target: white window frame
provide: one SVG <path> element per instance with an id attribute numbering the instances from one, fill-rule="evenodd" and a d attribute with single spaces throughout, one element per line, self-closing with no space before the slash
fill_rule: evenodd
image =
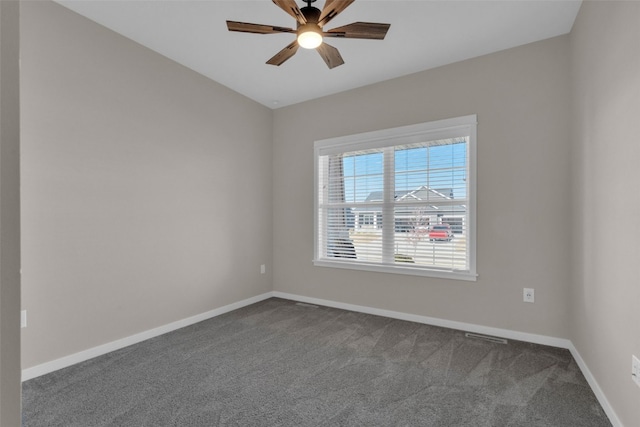
<path id="1" fill-rule="evenodd" d="M 413 275 L 460 280 L 473 281 L 477 280 L 476 265 L 476 193 L 477 181 L 476 174 L 477 152 L 477 115 L 459 117 L 388 129 L 322 140 L 314 141 L 314 257 L 313 262 L 314 266 L 361 270 L 388 273 Z M 319 203 L 318 199 L 319 183 L 319 160 L 321 156 L 361 150 L 389 147 L 426 141 L 431 141 L 468 135 L 467 153 L 468 165 L 468 217 L 467 244 L 468 270 L 450 270 L 434 269 L 427 266 L 417 266 L 406 264 L 396 265 L 377 263 L 354 262 L 347 259 L 329 259 L 320 257 L 319 227 Z M 386 215 L 390 222 L 382 227 L 394 227 L 392 215 Z M 385 185 L 385 191 L 389 190 Z"/>

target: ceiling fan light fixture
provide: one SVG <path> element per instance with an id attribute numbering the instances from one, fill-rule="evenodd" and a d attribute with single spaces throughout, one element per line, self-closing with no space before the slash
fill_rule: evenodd
<path id="1" fill-rule="evenodd" d="M 323 38 L 320 29 L 317 24 L 309 23 L 299 27 L 298 32 L 297 40 L 299 45 L 304 48 L 309 49 L 314 49 L 321 45 L 323 41 Z"/>
<path id="2" fill-rule="evenodd" d="M 226 20 L 229 31 L 259 34 L 296 33 L 296 39 L 282 49 L 266 62 L 266 64 L 277 66 L 281 65 L 290 58 L 302 47 L 306 49 L 315 49 L 330 70 L 345 63 L 337 48 L 323 42 L 325 37 L 383 40 L 391 24 L 364 22 L 355 22 L 324 32 L 323 28 L 334 18 L 356 0 L 325 0 L 322 10 L 310 5 L 318 0 L 301 0 L 308 5 L 299 9 L 296 0 L 272 0 L 276 5 L 296 20 L 296 29 L 271 25 L 267 25 Z"/>

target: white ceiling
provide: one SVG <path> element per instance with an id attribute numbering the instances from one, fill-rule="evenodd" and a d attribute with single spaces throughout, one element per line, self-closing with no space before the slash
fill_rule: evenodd
<path id="1" fill-rule="evenodd" d="M 56 0 L 60 4 L 220 83 L 270 108 L 277 108 L 532 42 L 569 33 L 582 1 L 542 0 L 457 1 L 452 0 L 357 0 L 326 26 L 325 30 L 358 21 L 391 23 L 385 40 L 331 39 L 329 43 L 340 50 L 346 64 L 329 70 L 316 51 L 299 49 L 296 55 L 279 67 L 264 63 L 295 38 L 294 34 L 277 34 L 265 35 L 228 32 L 225 20 L 266 24 L 296 28 L 294 19 L 268 0 Z M 313 6 L 322 8 L 325 0 L 318 0 Z M 305 5 L 298 1 L 299 8 Z"/>

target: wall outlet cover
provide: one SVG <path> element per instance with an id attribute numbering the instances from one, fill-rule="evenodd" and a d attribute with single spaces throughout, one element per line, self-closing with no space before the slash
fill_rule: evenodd
<path id="1" fill-rule="evenodd" d="M 535 296 L 534 289 L 532 288 L 524 288 L 523 291 L 523 300 L 524 302 L 533 303 L 535 302 Z"/>

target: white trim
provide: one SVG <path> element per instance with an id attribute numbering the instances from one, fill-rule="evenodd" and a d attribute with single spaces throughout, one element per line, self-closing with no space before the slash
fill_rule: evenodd
<path id="1" fill-rule="evenodd" d="M 377 264 L 361 262 L 359 263 L 340 260 L 317 259 L 312 261 L 314 266 L 321 267 L 337 268 L 355 270 L 369 271 L 394 274 L 399 274 L 419 276 L 447 279 L 470 281 L 476 281 L 478 275 L 469 272 L 459 271 L 439 270 L 413 266 L 409 264 L 400 268 L 394 265 Z"/>
<path id="2" fill-rule="evenodd" d="M 485 326 L 425 316 L 382 309 L 304 296 L 277 291 L 271 291 L 194 316 L 83 351 L 46 363 L 22 370 L 22 381 L 28 380 L 143 341 L 229 312 L 273 297 L 336 308 L 408 321 L 494 336 L 568 349 L 571 353 L 603 409 L 614 427 L 624 427 L 606 397 L 595 378 L 571 341 L 566 339 Z"/>
<path id="3" fill-rule="evenodd" d="M 624 427 L 588 367 L 571 341 L 567 339 L 542 335 L 528 333 L 449 320 L 394 311 L 333 301 L 276 291 L 272 291 L 273 297 L 291 300 L 306 303 L 325 306 L 408 321 L 454 329 L 533 343 L 568 349 L 576 361 L 598 401 L 614 427 Z"/>
<path id="4" fill-rule="evenodd" d="M 469 175 L 467 179 L 468 185 L 468 193 L 467 197 L 469 210 L 467 214 L 468 227 L 467 234 L 468 232 L 467 247 L 468 265 L 470 272 L 477 273 L 477 266 L 476 262 L 477 256 L 477 169 L 477 119 L 476 126 L 470 127 L 470 132 L 469 143 L 467 147 L 469 163 L 468 170 Z"/>
<path id="5" fill-rule="evenodd" d="M 423 142 L 425 138 L 434 140 L 451 138 L 459 136 L 461 129 L 470 129 L 477 125 L 477 115 L 470 115 L 386 129 L 314 141 L 314 148 L 316 155 L 324 155 L 335 154 L 346 151 L 356 151 L 363 148 L 380 148 L 389 146 L 388 140 L 392 138 L 395 142 L 390 145 L 401 145 L 418 142 Z"/>
<path id="6" fill-rule="evenodd" d="M 325 306 L 369 314 L 390 318 L 437 326 L 499 337 L 562 348 L 570 349 L 571 342 L 566 339 L 491 327 L 456 321 L 388 310 L 321 299 L 274 291 L 272 296 L 280 298 L 312 304 Z"/>
<path id="7" fill-rule="evenodd" d="M 383 225 L 383 230 L 395 230 L 395 217 L 394 212 L 395 208 L 394 204 L 395 196 L 395 175 L 393 172 L 395 169 L 395 153 L 393 148 L 387 147 L 383 149 L 383 164 L 385 169 L 384 174 L 382 213 Z M 386 233 L 382 231 L 382 245 L 381 249 L 382 263 L 385 264 L 393 263 L 395 258 L 394 241 L 395 237 L 395 233 Z M 377 220 L 377 215 L 374 216 Z"/>
<path id="8" fill-rule="evenodd" d="M 268 292 L 263 294 L 230 304 L 187 318 L 180 320 L 152 329 L 76 353 L 48 362 L 29 368 L 22 370 L 22 381 L 26 381 L 55 371 L 105 354 L 167 333 L 229 312 L 273 297 L 272 292 Z"/>
<path id="9" fill-rule="evenodd" d="M 601 388 L 593 375 L 572 342 L 570 342 L 569 350 L 576 361 L 585 378 L 593 391 L 596 397 L 610 421 L 613 427 L 624 427 L 622 423 L 613 409 Z"/>

